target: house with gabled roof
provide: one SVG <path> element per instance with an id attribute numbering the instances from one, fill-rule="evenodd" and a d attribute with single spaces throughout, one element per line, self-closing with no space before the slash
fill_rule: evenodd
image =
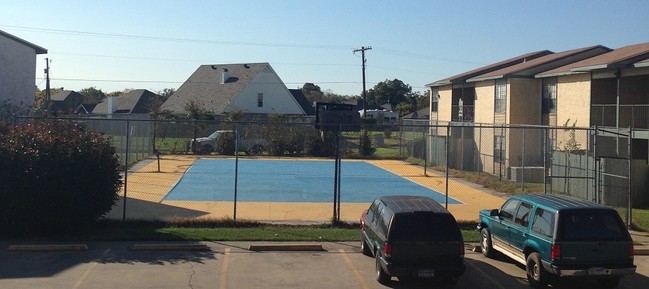
<path id="1" fill-rule="evenodd" d="M 223 115 L 236 110 L 240 111 L 245 115 L 256 115 L 283 114 L 299 116 L 307 116 L 312 109 L 303 94 L 292 93 L 285 85 L 269 63 L 248 63 L 246 64 L 229 64 L 201 65 L 159 109 L 174 114 L 187 114 L 187 107 L 193 105 L 198 107 L 217 116 Z"/>
<path id="2" fill-rule="evenodd" d="M 75 114 L 78 107 L 83 104 L 84 100 L 84 96 L 77 92 L 69 90 L 63 90 L 56 93 L 50 97 L 49 110 L 52 115 L 71 114 Z"/>
<path id="3" fill-rule="evenodd" d="M 136 89 L 119 96 L 113 97 L 108 97 L 96 105 L 92 111 L 93 114 L 148 114 L 156 110 L 162 103 L 162 96 L 145 89 Z"/>
<path id="4" fill-rule="evenodd" d="M 4 31 L 0 30 L 0 105 L 7 105 L 11 106 L 12 113 L 23 114 L 27 114 L 31 111 L 35 101 L 35 84 L 36 62 L 36 55 L 41 54 L 46 54 L 47 50 L 44 48 L 17 37 Z"/>

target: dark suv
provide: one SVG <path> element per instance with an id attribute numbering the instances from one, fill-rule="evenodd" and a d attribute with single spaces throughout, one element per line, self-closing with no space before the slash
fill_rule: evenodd
<path id="1" fill-rule="evenodd" d="M 416 278 L 431 278 L 442 279 L 454 284 L 465 271 L 464 256 L 464 245 L 462 236 L 455 218 L 442 206 L 428 197 L 412 196 L 385 196 L 376 199 L 366 211 L 361 215 L 361 246 L 363 254 L 375 257 L 376 275 L 377 281 L 383 284 L 388 283 L 393 275 L 401 281 Z"/>
<path id="2" fill-rule="evenodd" d="M 617 287 L 621 277 L 635 272 L 633 243 L 628 231 L 618 213 L 613 209 L 590 202 L 565 196 L 533 194 L 513 196 L 504 203 L 500 209 L 480 211 L 478 228 L 481 238 L 481 249 L 484 256 L 491 257 L 497 252 L 501 253 L 526 266 L 529 283 L 535 288 L 545 287 L 551 277 L 570 276 L 584 276 L 596 278 L 604 289 Z"/>

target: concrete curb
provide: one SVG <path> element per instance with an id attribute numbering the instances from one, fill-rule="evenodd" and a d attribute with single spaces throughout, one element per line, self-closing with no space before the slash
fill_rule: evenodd
<path id="1" fill-rule="evenodd" d="M 274 244 L 270 245 L 249 245 L 248 250 L 251 251 L 325 251 L 321 244 Z"/>
<path id="2" fill-rule="evenodd" d="M 129 250 L 136 251 L 210 251 L 210 249 L 207 245 L 201 244 L 136 244 L 129 246 Z"/>
<path id="3" fill-rule="evenodd" d="M 83 244 L 62 244 L 54 245 L 50 244 L 46 245 L 38 244 L 33 245 L 9 245 L 7 249 L 8 251 L 17 252 L 50 252 L 59 251 L 57 252 L 66 251 L 87 251 L 88 249 L 87 245 Z"/>
<path id="4" fill-rule="evenodd" d="M 634 249 L 634 255 L 638 255 L 647 256 L 649 255 L 649 247 L 645 246 L 641 246 L 639 249 L 637 246 Z"/>

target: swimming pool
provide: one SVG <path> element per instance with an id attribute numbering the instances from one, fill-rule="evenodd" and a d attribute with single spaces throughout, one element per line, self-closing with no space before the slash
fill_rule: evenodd
<path id="1" fill-rule="evenodd" d="M 329 203 L 333 202 L 334 182 L 334 161 L 326 160 L 280 160 L 242 159 L 238 161 L 237 188 L 237 200 L 244 202 L 298 202 Z M 379 195 L 411 195 L 428 196 L 441 203 L 445 203 L 445 195 L 364 161 L 343 161 L 341 165 L 340 202 L 345 203 L 369 203 Z M 177 201 L 234 201 L 235 182 L 235 159 L 197 159 L 164 198 L 164 200 Z M 448 204 L 461 204 L 456 199 L 448 198 Z"/>

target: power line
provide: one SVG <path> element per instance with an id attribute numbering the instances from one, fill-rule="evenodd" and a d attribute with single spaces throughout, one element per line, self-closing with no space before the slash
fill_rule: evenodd
<path id="1" fill-rule="evenodd" d="M 351 46 L 339 45 L 329 45 L 299 44 L 277 43 L 249 42 L 237 41 L 222 41 L 202 39 L 177 38 L 167 37 L 149 36 L 111 33 L 94 32 L 71 30 L 40 28 L 20 26 L 0 25 L 0 27 L 7 27 L 15 29 L 48 33 L 63 34 L 83 36 L 94 37 L 101 37 L 116 38 L 138 40 L 163 41 L 172 42 L 201 43 L 207 44 L 224 45 L 262 46 L 271 47 L 300 48 L 334 49 L 347 49 Z"/>
<path id="2" fill-rule="evenodd" d="M 153 80 L 130 80 L 108 79 L 96 79 L 74 78 L 52 78 L 49 80 L 62 81 L 68 81 L 91 82 L 102 82 L 125 83 L 172 83 L 176 84 L 180 83 L 181 84 L 188 81 L 175 81 Z M 344 81 L 323 81 L 316 83 L 323 84 L 358 84 L 358 82 Z M 285 84 L 304 84 L 301 82 L 282 82 Z M 267 83 L 256 83 L 259 84 L 278 84 L 275 82 L 269 82 Z M 43 80 L 43 78 L 35 78 L 39 80 Z M 195 82 L 195 81 L 191 83 L 202 83 L 200 82 Z M 210 83 L 208 82 L 201 82 L 204 83 Z"/>

